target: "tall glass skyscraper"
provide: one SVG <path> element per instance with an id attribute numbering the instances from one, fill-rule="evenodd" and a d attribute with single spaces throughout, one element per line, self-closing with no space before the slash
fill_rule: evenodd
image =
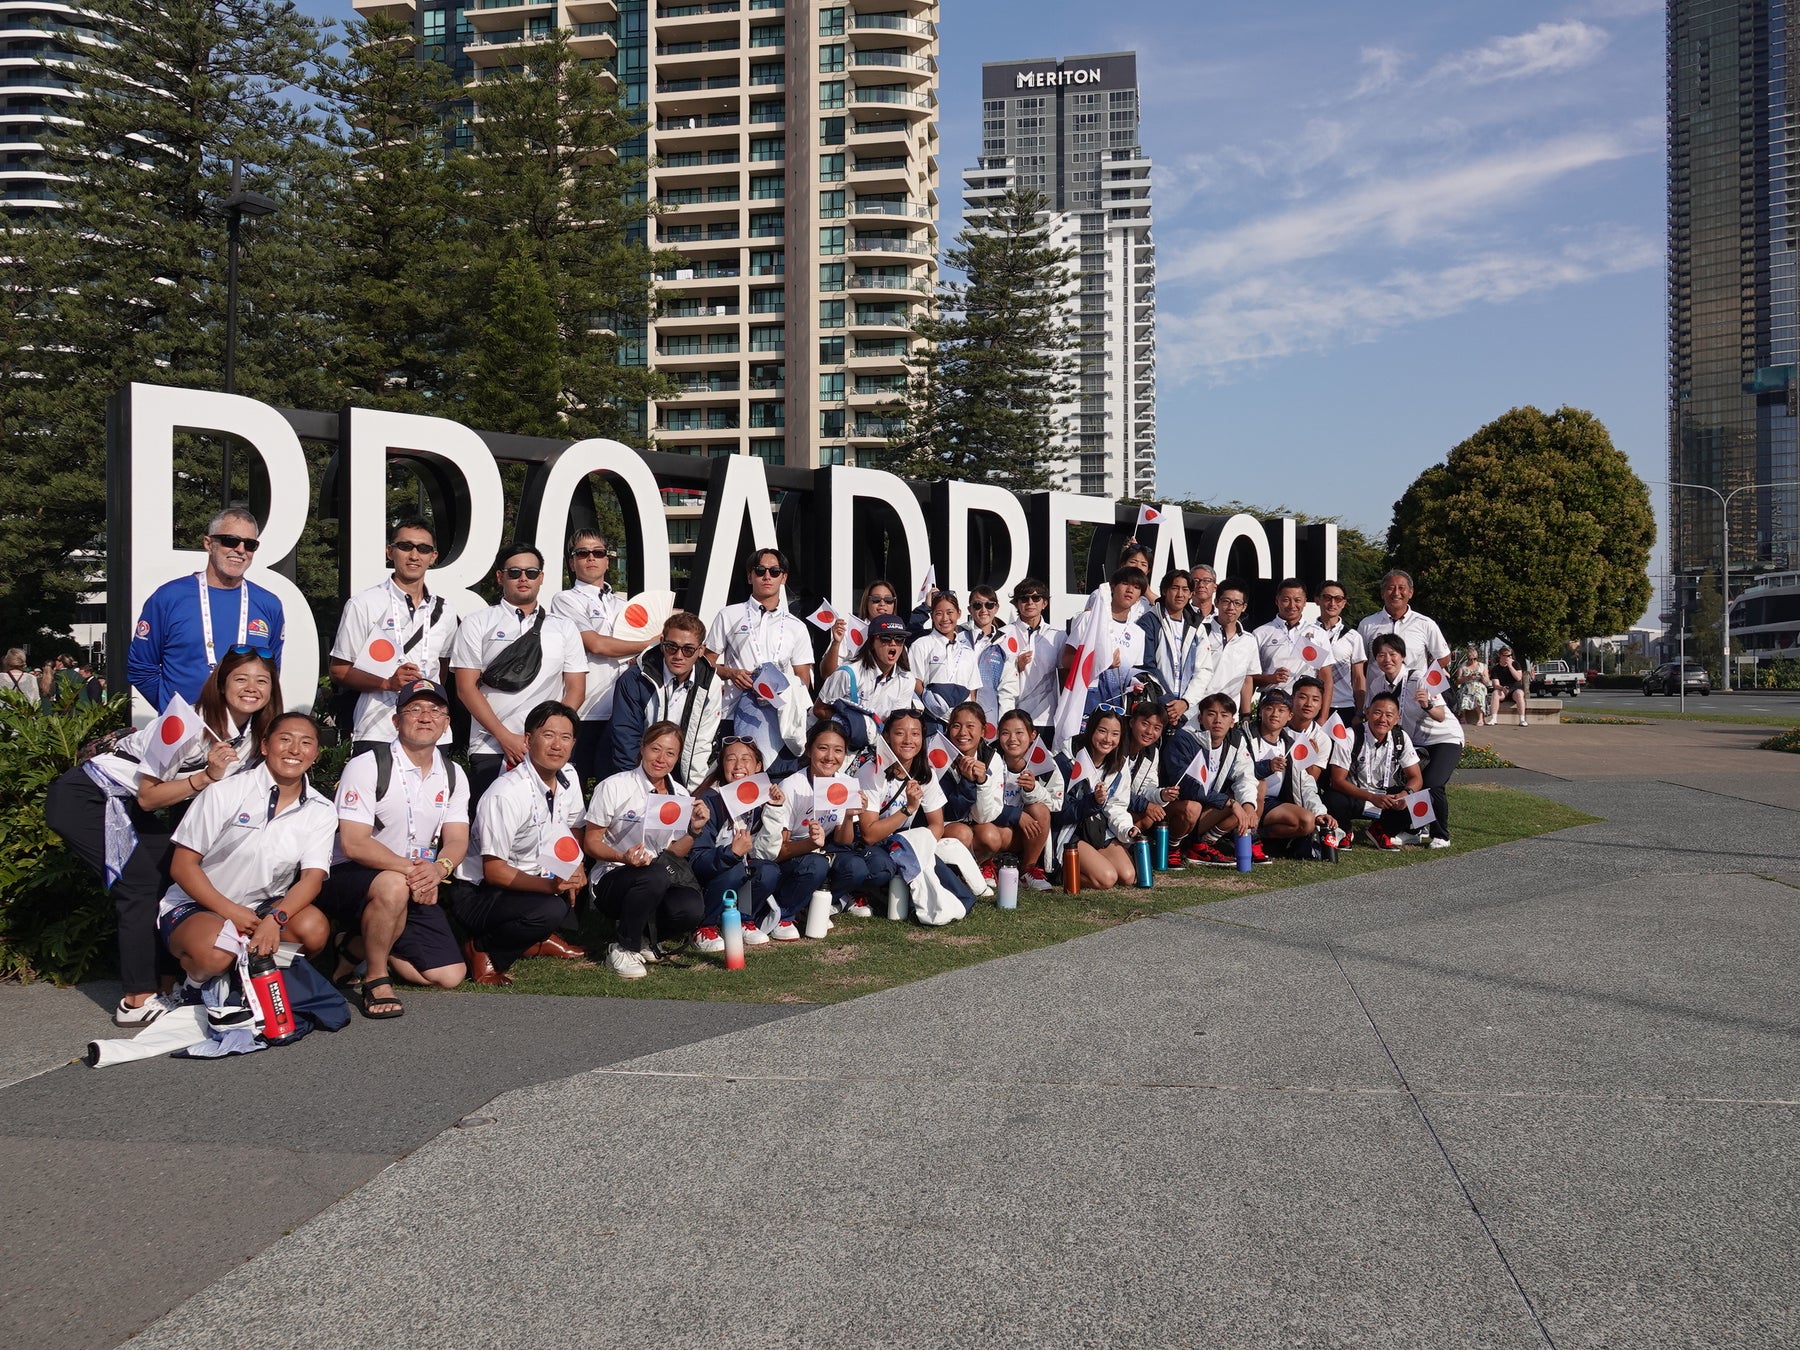
<path id="1" fill-rule="evenodd" d="M 1800 467 L 1797 463 L 1797 360 L 1800 356 L 1800 91 L 1800 9 L 1783 0 L 1669 0 L 1667 33 L 1669 296 L 1669 479 L 1734 494 L 1730 504 L 1730 568 L 1740 591 L 1746 574 L 1800 566 Z M 1670 570 L 1692 576 L 1721 565 L 1720 499 L 1708 492 L 1669 488 Z"/>
<path id="2" fill-rule="evenodd" d="M 1156 487 L 1154 246 L 1151 238 L 1150 161 L 1141 153 L 1135 52 L 984 64 L 982 156 L 963 176 L 968 221 L 978 227 L 989 204 L 1015 186 L 1044 193 L 1051 207 L 1051 242 L 1074 252 L 1075 289 L 1068 305 L 1077 368 L 1075 402 L 1063 410 L 1064 441 L 1055 450 L 1062 486 L 1073 491 L 1113 497 L 1153 497 Z"/>

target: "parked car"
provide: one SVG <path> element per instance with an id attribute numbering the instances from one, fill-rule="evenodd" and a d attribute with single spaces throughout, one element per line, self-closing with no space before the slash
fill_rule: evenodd
<path id="1" fill-rule="evenodd" d="M 1705 667 L 1693 664 L 1666 663 L 1656 667 L 1645 675 L 1642 688 L 1645 697 L 1659 693 L 1672 696 L 1679 694 L 1684 686 L 1688 692 L 1708 696 L 1712 693 L 1710 677 Z"/>
<path id="2" fill-rule="evenodd" d="M 1528 690 L 1534 696 L 1573 698 L 1578 697 L 1587 677 L 1580 671 L 1572 670 L 1565 661 L 1557 660 L 1543 662 L 1532 668 Z"/>

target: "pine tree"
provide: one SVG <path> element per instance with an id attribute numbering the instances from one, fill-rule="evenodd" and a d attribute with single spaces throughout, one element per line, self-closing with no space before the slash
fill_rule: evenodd
<path id="1" fill-rule="evenodd" d="M 528 435 L 557 436 L 565 433 L 559 414 L 563 393 L 555 312 L 540 270 L 524 256 L 516 256 L 503 263 L 491 289 L 484 327 L 464 389 L 464 416 L 474 424 Z"/>
<path id="2" fill-rule="evenodd" d="M 904 402 L 894 409 L 905 418 L 906 430 L 891 442 L 888 463 L 900 473 L 923 478 L 954 478 L 993 483 L 1019 492 L 1050 487 L 1057 451 L 1059 407 L 1074 396 L 1066 304 L 1071 291 L 1070 252 L 1050 244 L 1049 203 L 1044 194 L 1015 188 L 997 202 L 984 221 L 970 222 L 944 257 L 947 268 L 960 272 L 964 280 L 941 285 L 938 315 L 920 320 L 916 330 L 931 345 L 911 362 L 913 374 Z"/>

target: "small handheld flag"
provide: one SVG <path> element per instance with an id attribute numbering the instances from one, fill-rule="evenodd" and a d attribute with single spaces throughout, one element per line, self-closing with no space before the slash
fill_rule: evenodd
<path id="1" fill-rule="evenodd" d="M 1353 738 L 1349 729 L 1343 722 L 1339 714 L 1334 712 L 1322 725 L 1334 743 L 1347 743 Z"/>
<path id="2" fill-rule="evenodd" d="M 673 838 L 677 837 L 688 829 L 691 818 L 693 798 L 666 794 L 648 794 L 646 799 L 643 819 L 647 835 L 653 833 Z"/>
<path id="3" fill-rule="evenodd" d="M 774 703 L 792 682 L 789 676 L 772 663 L 766 662 L 755 671 L 752 680 L 752 688 L 755 694 L 766 702 Z"/>
<path id="4" fill-rule="evenodd" d="M 839 644 L 839 662 L 843 663 L 855 660 L 867 638 L 868 621 L 845 615 L 846 630 Z"/>
<path id="5" fill-rule="evenodd" d="M 558 825 L 546 830 L 540 843 L 539 864 L 545 874 L 561 879 L 566 879 L 579 867 L 582 855 L 580 845 L 566 827 Z"/>
<path id="6" fill-rule="evenodd" d="M 1088 785 L 1090 789 L 1100 781 L 1100 773 L 1085 748 L 1078 753 L 1070 770 L 1069 783 L 1071 787 L 1082 784 Z"/>
<path id="7" fill-rule="evenodd" d="M 1406 794 L 1406 808 L 1410 823 L 1415 830 L 1422 829 L 1436 820 L 1435 811 L 1431 803 L 1429 790 L 1423 790 Z"/>
<path id="8" fill-rule="evenodd" d="M 1183 772 L 1183 777 L 1193 778 L 1203 789 L 1209 788 L 1210 766 L 1209 768 L 1207 748 L 1203 745 Z"/>
<path id="9" fill-rule="evenodd" d="M 202 734 L 202 722 L 196 710 L 178 693 L 160 717 L 149 726 L 145 750 L 140 758 L 143 773 L 161 780 L 168 777 L 175 765 L 179 764 L 193 743 Z"/>
<path id="10" fill-rule="evenodd" d="M 360 650 L 352 668 L 364 671 L 383 679 L 393 675 L 401 663 L 401 655 L 396 643 L 385 635 L 377 634 L 369 639 Z"/>
<path id="11" fill-rule="evenodd" d="M 1134 537 L 1147 525 L 1154 525 L 1159 523 L 1161 519 L 1161 511 L 1157 508 L 1146 504 L 1140 506 L 1134 528 Z"/>
<path id="12" fill-rule="evenodd" d="M 873 739 L 871 746 L 874 758 L 864 760 L 857 772 L 857 781 L 866 790 L 879 791 L 889 768 L 898 761 L 883 737 L 878 734 Z"/>
<path id="13" fill-rule="evenodd" d="M 1441 693 L 1447 684 L 1447 678 L 1443 669 L 1434 663 L 1428 667 L 1423 676 L 1423 682 L 1427 688 L 1434 693 Z"/>
<path id="14" fill-rule="evenodd" d="M 932 596 L 938 591 L 938 587 L 934 563 L 928 566 L 921 582 L 916 600 L 916 605 L 925 605 L 930 603 Z"/>
<path id="15" fill-rule="evenodd" d="M 829 631 L 842 616 L 837 608 L 826 602 L 820 604 L 816 610 L 808 616 L 808 622 L 822 631 Z"/>
<path id="16" fill-rule="evenodd" d="M 759 773 L 721 784 L 719 791 L 728 813 L 734 819 L 739 818 L 769 802 L 772 784 L 767 773 Z"/>
<path id="17" fill-rule="evenodd" d="M 925 748 L 925 757 L 935 776 L 940 776 L 961 756 L 961 752 L 941 731 L 935 734 Z"/>

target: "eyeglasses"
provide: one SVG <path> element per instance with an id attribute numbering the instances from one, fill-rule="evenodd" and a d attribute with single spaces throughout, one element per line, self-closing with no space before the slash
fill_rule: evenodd
<path id="1" fill-rule="evenodd" d="M 237 645 L 230 648 L 231 654 L 239 655 L 253 654 L 265 661 L 273 661 L 273 654 L 270 649 L 245 645 Z"/>
<path id="2" fill-rule="evenodd" d="M 389 546 L 398 551 L 429 556 L 438 553 L 436 545 L 428 542 L 404 541 L 395 540 Z"/>
<path id="3" fill-rule="evenodd" d="M 405 715 L 432 719 L 448 716 L 449 709 L 428 698 L 421 697 L 415 699 L 400 711 Z"/>
<path id="4" fill-rule="evenodd" d="M 522 577 L 534 580 L 538 579 L 542 574 L 543 569 L 536 567 L 508 567 L 503 569 L 503 575 L 510 579 L 518 579 Z"/>
<path id="5" fill-rule="evenodd" d="M 777 578 L 786 575 L 786 569 L 779 566 L 764 566 L 760 565 L 752 568 L 751 573 L 754 577 Z"/>
<path id="6" fill-rule="evenodd" d="M 253 554 L 260 548 L 260 540 L 253 537 L 247 537 L 234 534 L 214 534 L 209 537 L 223 549 L 230 550 L 241 549 L 247 553 Z"/>
<path id="7" fill-rule="evenodd" d="M 667 640 L 663 640 L 660 645 L 663 652 L 668 655 L 678 655 L 686 657 L 694 657 L 700 652 L 701 646 L 694 644 L 680 644 Z"/>
<path id="8" fill-rule="evenodd" d="M 1217 600 L 1217 608 L 1228 608 L 1241 609 L 1245 607 L 1246 602 L 1240 598 L 1228 598 L 1222 597 Z"/>
<path id="9" fill-rule="evenodd" d="M 1347 596 L 1343 594 L 1325 593 L 1321 593 L 1317 600 L 1321 604 L 1333 602 L 1342 603 L 1347 600 Z"/>
<path id="10" fill-rule="evenodd" d="M 972 611 L 989 611 L 998 609 L 998 603 L 989 601 L 979 600 L 971 600 L 970 607 Z"/>
<path id="11" fill-rule="evenodd" d="M 610 555 L 608 549 L 603 548 L 579 548 L 571 550 L 570 556 L 577 560 L 606 560 Z"/>

